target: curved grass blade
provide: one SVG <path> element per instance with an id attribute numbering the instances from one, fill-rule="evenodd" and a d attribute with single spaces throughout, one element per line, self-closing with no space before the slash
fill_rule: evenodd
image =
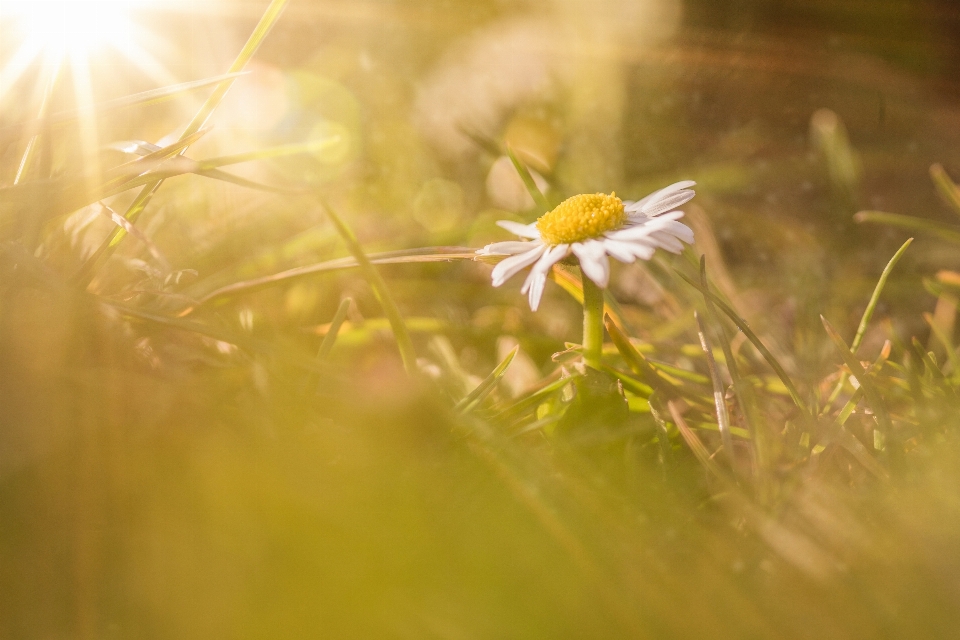
<path id="1" fill-rule="evenodd" d="M 659 400 L 657 392 L 653 393 L 648 400 L 651 415 L 657 428 L 657 436 L 659 447 L 659 460 L 662 472 L 666 472 L 667 468 L 673 460 L 673 451 L 670 443 L 669 428 L 662 414 L 662 410 L 658 408 Z"/>
<path id="2" fill-rule="evenodd" d="M 192 172 L 200 172 L 236 164 L 259 160 L 302 154 L 315 154 L 340 141 L 340 136 L 335 135 L 330 137 L 305 143 L 297 143 L 277 146 L 235 154 L 195 161 L 196 167 Z M 131 140 L 118 142 L 111 144 L 107 148 L 131 155 L 145 156 L 162 149 L 157 145 L 140 140 Z"/>
<path id="3" fill-rule="evenodd" d="M 508 145 L 506 149 L 507 154 L 520 177 L 529 194 L 535 203 L 540 216 L 551 209 L 544 195 L 537 186 L 525 163 L 518 159 L 513 150 Z"/>
<path id="4" fill-rule="evenodd" d="M 908 238 L 888 262 L 879 279 L 862 317 L 853 341 L 850 347 L 852 352 L 856 353 L 864 337 L 869 323 L 877 306 L 881 294 L 892 271 L 900 259 L 907 249 L 913 242 L 914 238 Z"/>
<path id="5" fill-rule="evenodd" d="M 725 454 L 732 469 L 736 470 L 736 463 L 733 450 L 733 444 L 730 429 L 729 415 L 724 396 L 723 384 L 721 380 L 710 342 L 701 318 L 698 313 L 694 312 L 698 328 L 698 334 L 702 348 L 706 357 L 708 368 L 712 382 L 715 408 L 722 443 L 724 448 Z"/>
<path id="6" fill-rule="evenodd" d="M 725 479 L 724 474 L 713 460 L 709 452 L 698 437 L 689 426 L 683 418 L 673 400 L 669 400 L 666 404 L 669 412 L 682 437 L 696 457 L 707 470 L 720 479 Z"/>
<path id="7" fill-rule="evenodd" d="M 947 357 L 951 365 L 953 378 L 960 374 L 960 360 L 950 337 L 930 313 L 923 313 L 922 316 L 927 324 L 930 326 L 932 332 L 945 348 Z"/>
<path id="8" fill-rule="evenodd" d="M 102 305 L 110 308 L 121 315 L 172 329 L 193 333 L 231 344 L 253 353 L 258 353 L 273 357 L 278 357 L 304 370 L 331 376 L 336 374 L 336 369 L 319 362 L 315 358 L 306 357 L 285 349 L 278 349 L 276 342 L 266 342 L 227 330 L 188 320 L 148 312 L 108 299 L 90 296 Z"/>
<path id="9" fill-rule="evenodd" d="M 201 306 L 216 300 L 220 300 L 320 273 L 359 267 L 360 264 L 355 257 L 346 257 L 290 269 L 276 274 L 239 282 L 219 288 L 201 297 L 197 306 Z M 476 256 L 474 250 L 462 247 L 431 247 L 427 248 L 386 252 L 366 255 L 371 264 L 395 264 L 445 262 L 456 260 L 473 260 Z M 189 314 L 194 308 L 184 310 L 183 315 Z"/>
<path id="10" fill-rule="evenodd" d="M 340 304 L 331 322 L 328 330 L 324 337 L 318 352 L 317 357 L 319 361 L 325 360 L 328 356 L 336 342 L 339 332 L 343 324 L 352 302 L 352 298 L 345 298 Z"/>
<path id="11" fill-rule="evenodd" d="M 941 164 L 937 163 L 931 166 L 929 171 L 935 186 L 942 197 L 951 207 L 956 215 L 960 215 L 960 189 L 951 179 Z"/>
<path id="12" fill-rule="evenodd" d="M 406 370 L 411 376 L 417 373 L 416 355 L 411 338 L 399 310 L 378 270 L 374 267 L 363 251 L 355 235 L 341 218 L 323 199 L 318 197 L 319 202 L 334 225 L 361 269 L 365 278 L 372 289 L 390 323 Z"/>
<path id="13" fill-rule="evenodd" d="M 892 432 L 892 423 L 879 391 L 874 385 L 873 381 L 867 374 L 860 362 L 847 345 L 835 328 L 821 315 L 822 322 L 827 333 L 835 345 L 847 367 L 856 378 L 864 392 L 865 397 L 876 415 L 878 423 L 884 435 L 889 436 Z"/>
<path id="14" fill-rule="evenodd" d="M 915 238 L 909 238 L 900 248 L 888 262 L 880 277 L 863 314 L 853 341 L 850 348 L 855 355 L 858 350 L 866 333 L 867 328 L 879 301 L 880 296 L 892 271 L 906 250 L 912 243 Z M 847 379 L 847 373 L 843 372 L 837 384 L 828 398 L 824 408 L 824 412 L 829 411 L 830 407 L 836 399 Z"/>
<path id="15" fill-rule="evenodd" d="M 916 217 L 877 211 L 861 211 L 854 215 L 854 220 L 859 223 L 875 223 L 898 227 L 911 230 L 924 232 L 935 235 L 948 242 L 960 244 L 960 227 L 958 227 Z"/>
<path id="16" fill-rule="evenodd" d="M 201 130 L 224 98 L 236 79 L 235 75 L 243 71 L 275 24 L 287 4 L 287 0 L 272 0 L 251 35 L 227 72 L 229 78 L 220 82 L 185 129 L 179 140 L 183 141 Z M 123 216 L 134 223 L 162 184 L 162 179 L 145 185 Z M 97 263 L 109 256 L 126 234 L 123 230 L 118 228 L 106 241 L 104 250 L 96 253 Z M 85 283 L 95 270 L 96 262 L 90 269 L 84 268 L 84 276 L 80 282 Z"/>
<path id="17" fill-rule="evenodd" d="M 468 413 L 474 409 L 493 389 L 496 384 L 505 373 L 519 350 L 520 346 L 518 344 L 477 387 L 467 395 L 454 407 L 454 411 L 464 414 Z"/>
<path id="18" fill-rule="evenodd" d="M 721 348 L 724 354 L 725 363 L 733 385 L 735 395 L 741 411 L 744 425 L 751 436 L 755 469 L 755 476 L 766 472 L 768 463 L 767 446 L 764 438 L 754 426 L 758 423 L 757 409 L 753 387 L 746 382 L 739 373 L 739 368 L 730 346 L 730 340 L 726 328 L 721 322 L 715 306 L 709 296 L 704 296 L 704 307 L 709 320 L 719 331 Z M 709 283 L 706 271 L 706 256 L 702 255 L 699 262 L 700 282 L 704 290 L 709 290 Z"/>
<path id="19" fill-rule="evenodd" d="M 675 395 L 674 389 L 664 381 L 653 367 L 631 342 L 628 337 L 614 321 L 608 315 L 605 319 L 606 328 L 614 345 L 630 369 L 645 379 L 648 384 L 669 396 Z"/>
<path id="20" fill-rule="evenodd" d="M 583 374 L 575 374 L 570 376 L 561 378 L 550 383 L 535 392 L 507 407 L 498 413 L 496 417 L 498 421 L 505 421 L 516 417 L 525 411 L 536 406 L 549 396 L 561 390 L 569 384 L 576 382 Z"/>
<path id="21" fill-rule="evenodd" d="M 172 268 L 169 262 L 154 242 L 141 231 L 124 218 L 118 213 L 104 203 L 100 203 L 102 207 L 101 213 L 115 224 L 125 228 L 125 230 L 139 240 L 147 249 L 150 254 L 165 273 L 170 273 Z"/>
<path id="22" fill-rule="evenodd" d="M 796 406 L 810 418 L 809 411 L 792 381 L 780 364 L 749 326 L 747 322 L 735 312 L 717 296 L 681 272 L 676 272 L 683 280 L 698 290 L 724 313 L 744 334 L 751 343 L 755 346 L 783 383 Z"/>
<path id="23" fill-rule="evenodd" d="M 605 372 L 621 381 L 625 388 L 638 396 L 648 399 L 653 393 L 654 389 L 650 386 L 645 384 L 629 376 L 606 364 L 602 364 L 599 369 Z"/>
<path id="24" fill-rule="evenodd" d="M 932 358 L 917 338 L 913 337 L 911 341 L 912 346 L 916 354 L 934 379 L 940 382 L 944 381 L 945 377 L 940 368 Z"/>

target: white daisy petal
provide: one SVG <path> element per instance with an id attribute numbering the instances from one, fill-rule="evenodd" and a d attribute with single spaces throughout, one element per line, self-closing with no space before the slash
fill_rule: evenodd
<path id="1" fill-rule="evenodd" d="M 521 289 L 521 293 L 526 293 L 533 280 L 533 276 L 538 273 L 544 274 L 548 273 L 552 266 L 561 260 L 569 254 L 569 245 L 565 244 L 551 246 L 545 251 L 531 270 L 526 281 Z"/>
<path id="2" fill-rule="evenodd" d="M 635 261 L 636 257 L 630 249 L 627 243 L 617 241 L 608 239 L 602 241 L 606 252 L 609 256 L 625 263 L 631 263 Z"/>
<path id="3" fill-rule="evenodd" d="M 669 224 L 663 227 L 663 231 L 671 234 L 687 244 L 693 244 L 695 240 L 693 231 L 685 225 L 679 222 L 671 221 Z"/>
<path id="4" fill-rule="evenodd" d="M 632 242 L 609 239 L 605 239 L 603 243 L 609 255 L 625 263 L 632 263 L 638 258 L 645 260 L 649 260 L 655 253 L 655 247 L 641 242 Z"/>
<path id="5" fill-rule="evenodd" d="M 629 211 L 640 211 L 646 206 L 669 196 L 679 191 L 689 189 L 697 184 L 693 181 L 687 180 L 674 183 L 650 194 L 632 204 L 630 209 L 624 208 Z"/>
<path id="6" fill-rule="evenodd" d="M 528 292 L 528 301 L 531 311 L 537 311 L 544 290 L 547 277 L 545 273 L 535 273 Z"/>
<path id="7" fill-rule="evenodd" d="M 695 192 L 685 190 L 667 196 L 657 200 L 652 200 L 644 205 L 640 212 L 652 217 L 674 209 L 684 204 L 689 201 L 695 196 Z"/>
<path id="8" fill-rule="evenodd" d="M 609 281 L 610 267 L 603 241 L 589 240 L 583 243 L 576 243 L 572 245 L 573 252 L 579 259 L 581 268 L 584 274 L 599 286 L 604 289 Z"/>
<path id="9" fill-rule="evenodd" d="M 572 252 L 577 256 L 583 275 L 602 287 L 608 286 L 610 277 L 610 257 L 628 263 L 652 258 L 658 248 L 680 254 L 685 243 L 693 243 L 694 235 L 690 228 L 679 222 L 684 213 L 675 209 L 693 198 L 692 181 L 681 181 L 655 192 L 636 202 L 622 201 L 624 216 L 612 217 L 621 203 L 613 194 L 582 194 L 569 199 L 540 219 L 550 231 L 545 238 L 540 234 L 536 223 L 526 225 L 511 221 L 499 221 L 498 225 L 517 236 L 533 240 L 491 243 L 476 252 L 481 255 L 508 256 L 495 267 L 492 274 L 492 285 L 499 286 L 524 268 L 531 267 L 520 291 L 527 296 L 531 309 L 535 311 L 540 304 L 549 271 L 554 265 Z M 586 230 L 591 226 L 578 225 L 576 217 L 585 213 L 605 231 L 595 235 Z M 551 244 L 567 238 L 578 240 L 571 244 Z"/>
<path id="10" fill-rule="evenodd" d="M 605 237 L 621 240 L 634 240 L 649 236 L 654 231 L 662 229 L 684 215 L 682 211 L 674 211 L 655 218 L 649 218 L 635 223 L 629 224 L 618 230 L 607 233 Z"/>
<path id="11" fill-rule="evenodd" d="M 514 255 L 526 252 L 541 244 L 534 242 L 508 241 L 489 244 L 476 252 L 481 255 Z"/>
<path id="12" fill-rule="evenodd" d="M 536 311 L 545 286 L 546 275 L 554 265 L 569 254 L 569 244 L 560 244 L 552 247 L 545 252 L 531 270 L 521 289 L 521 293 L 527 293 L 531 310 Z"/>
<path id="13" fill-rule="evenodd" d="M 510 257 L 502 261 L 495 266 L 492 273 L 492 283 L 494 287 L 499 287 L 514 275 L 524 268 L 537 261 L 547 249 L 546 245 L 538 244 L 534 248 L 525 253 Z"/>
<path id="14" fill-rule="evenodd" d="M 682 252 L 683 248 L 683 244 L 675 237 L 663 231 L 655 231 L 650 237 L 657 241 L 658 246 L 670 252 L 678 254 Z"/>
<path id="15" fill-rule="evenodd" d="M 536 223 L 526 225 L 517 222 L 506 220 L 496 221 L 497 225 L 506 230 L 522 238 L 540 239 L 540 234 L 536 227 Z"/>

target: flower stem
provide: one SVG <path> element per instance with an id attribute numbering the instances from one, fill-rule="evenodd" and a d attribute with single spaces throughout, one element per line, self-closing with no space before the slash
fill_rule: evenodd
<path id="1" fill-rule="evenodd" d="M 590 367 L 596 369 L 600 369 L 604 327 L 603 322 L 604 309 L 603 290 L 583 274 L 582 278 L 584 299 L 583 303 L 584 313 L 583 336 L 582 346 L 584 362 Z"/>

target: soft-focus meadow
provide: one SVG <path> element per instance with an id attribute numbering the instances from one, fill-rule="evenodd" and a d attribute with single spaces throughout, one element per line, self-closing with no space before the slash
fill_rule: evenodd
<path id="1" fill-rule="evenodd" d="M 160 0 L 67 2 L 0 0 L 0 638 L 944 638 L 960 636 L 960 360 L 954 344 L 960 281 L 960 175 L 960 11 L 950 2 L 786 0 Z M 538 312 L 529 311 L 517 277 L 498 289 L 490 285 L 491 259 L 473 260 L 473 250 L 509 236 L 496 220 L 530 221 L 571 195 L 602 191 L 633 199 L 684 178 L 697 181 L 697 197 L 683 208 L 698 240 L 683 253 L 615 267 L 608 294 L 602 371 L 581 363 L 581 278 L 575 262 L 556 267 Z"/>

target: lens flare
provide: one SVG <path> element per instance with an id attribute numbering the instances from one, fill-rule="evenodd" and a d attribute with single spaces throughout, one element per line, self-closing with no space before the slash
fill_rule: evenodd
<path id="1" fill-rule="evenodd" d="M 50 58 L 85 56 L 110 48 L 126 50 L 135 45 L 136 27 L 132 19 L 132 12 L 148 3 L 148 0 L 0 0 L 0 23 L 6 32 L 22 41 L 22 48 Z"/>

